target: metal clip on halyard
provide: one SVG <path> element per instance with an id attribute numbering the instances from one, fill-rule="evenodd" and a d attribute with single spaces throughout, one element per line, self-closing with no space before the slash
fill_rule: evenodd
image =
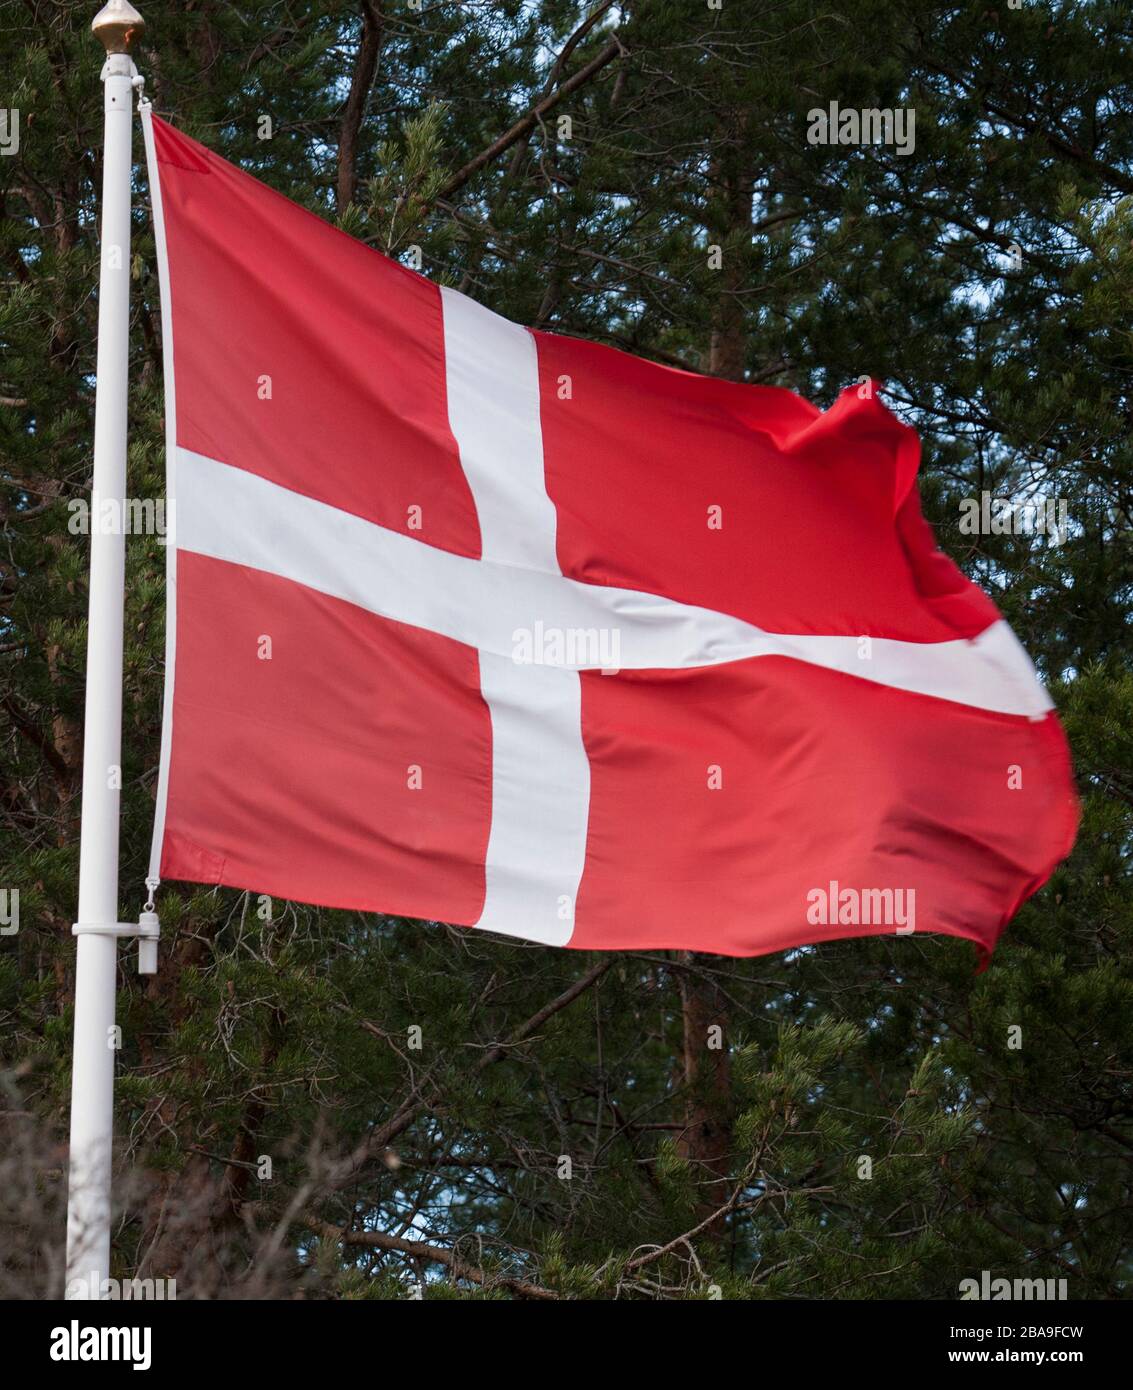
<path id="1" fill-rule="evenodd" d="M 146 879 L 148 895 L 137 923 L 121 923 L 103 924 L 75 923 L 72 928 L 72 935 L 92 934 L 115 937 L 136 937 L 138 941 L 138 974 L 143 975 L 154 975 L 157 971 L 157 947 L 160 936 L 160 922 L 155 907 L 153 895 L 158 883 L 157 879 Z"/>

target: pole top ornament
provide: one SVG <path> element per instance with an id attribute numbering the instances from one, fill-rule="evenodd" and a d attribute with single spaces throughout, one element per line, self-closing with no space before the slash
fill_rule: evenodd
<path id="1" fill-rule="evenodd" d="M 118 54 L 129 53 L 133 43 L 141 37 L 145 27 L 144 19 L 127 0 L 109 0 L 92 21 L 92 30 L 103 45 L 108 54 Z"/>

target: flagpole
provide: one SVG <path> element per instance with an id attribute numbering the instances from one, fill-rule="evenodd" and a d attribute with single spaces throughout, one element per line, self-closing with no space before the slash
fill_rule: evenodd
<path id="1" fill-rule="evenodd" d="M 91 23 L 107 54 L 102 73 L 105 112 L 93 475 L 81 831 L 72 1079 L 66 1293 L 69 1298 L 99 1298 L 109 1270 L 117 938 L 125 933 L 117 922 L 125 545 L 123 517 L 126 476 L 132 138 L 132 94 L 136 72 L 128 50 L 144 26 L 140 16 L 125 0 L 110 0 Z M 100 525 L 109 500 L 118 508 L 119 525 Z"/>

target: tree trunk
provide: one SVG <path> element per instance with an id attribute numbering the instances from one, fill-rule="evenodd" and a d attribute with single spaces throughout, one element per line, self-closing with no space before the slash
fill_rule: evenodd
<path id="1" fill-rule="evenodd" d="M 380 5 L 373 0 L 363 0 L 361 36 L 349 93 L 343 112 L 339 138 L 336 193 L 336 205 L 340 217 L 354 199 L 357 183 L 357 144 L 366 105 L 377 68 L 383 40 L 383 23 Z"/>
<path id="2" fill-rule="evenodd" d="M 729 1184 L 732 1124 L 726 1002 L 714 979 L 698 972 L 698 955 L 682 951 L 680 958 L 685 967 L 680 976 L 683 1029 L 683 1076 L 687 1099 L 678 1150 L 693 1166 L 698 1189 L 697 1215 L 701 1220 L 725 1204 L 731 1194 Z M 753 179 L 745 147 L 746 117 L 733 112 L 721 122 L 722 151 L 711 167 L 715 191 L 708 210 L 708 229 L 724 249 L 720 290 L 715 303 L 710 334 L 709 370 L 712 374 L 736 381 L 743 381 L 746 340 L 742 300 L 737 296 L 745 281 L 746 260 L 740 248 L 751 234 Z M 719 1238 L 724 1232 L 722 1217 L 709 1226 L 708 1233 Z"/>
<path id="3" fill-rule="evenodd" d="M 681 951 L 680 986 L 683 1028 L 682 1078 L 685 1088 L 684 1128 L 677 1140 L 677 1152 L 692 1165 L 697 1189 L 697 1220 L 702 1220 L 727 1202 L 731 1191 L 729 1182 L 732 1124 L 726 1002 L 713 978 L 698 973 L 698 955 Z M 708 1228 L 708 1235 L 722 1236 L 725 1222 L 721 1217 Z"/>
<path id="4" fill-rule="evenodd" d="M 735 381 L 744 380 L 746 338 L 743 305 L 740 293 L 745 287 L 748 261 L 741 248 L 750 246 L 752 226 L 753 175 L 745 145 L 746 120 L 738 116 L 722 134 L 727 142 L 712 167 L 712 177 L 717 186 L 710 212 L 709 226 L 724 249 L 721 271 L 721 287 L 715 303 L 710 338 L 709 370 L 711 374 Z"/>

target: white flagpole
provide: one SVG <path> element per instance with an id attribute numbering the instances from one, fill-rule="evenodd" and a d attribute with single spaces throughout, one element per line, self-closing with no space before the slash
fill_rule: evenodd
<path id="1" fill-rule="evenodd" d="M 105 111 L 93 485 L 90 525 L 89 611 L 74 1025 L 66 1292 L 69 1298 L 100 1298 L 109 1267 L 117 938 L 127 933 L 117 923 L 125 545 L 123 500 L 126 488 L 127 407 L 132 149 L 132 94 L 136 72 L 128 50 L 144 26 L 140 16 L 125 0 L 110 0 L 91 24 L 108 53 L 102 73 Z M 99 524 L 110 503 L 117 508 L 118 525 Z"/>

